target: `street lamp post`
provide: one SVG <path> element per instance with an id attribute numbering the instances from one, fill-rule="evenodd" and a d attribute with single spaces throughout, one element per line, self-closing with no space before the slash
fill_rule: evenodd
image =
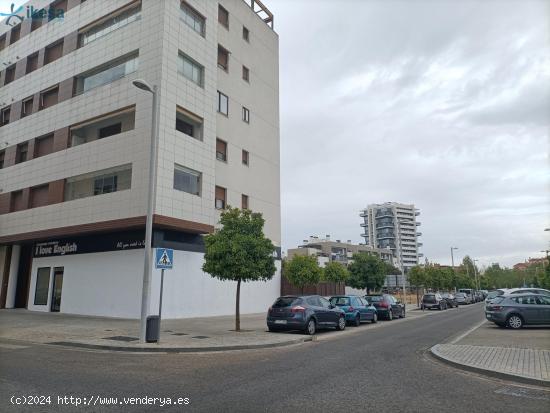
<path id="1" fill-rule="evenodd" d="M 473 259 L 473 268 L 475 280 L 476 288 L 476 290 L 479 290 L 479 285 L 478 276 L 476 268 L 476 262 L 480 261 L 476 259 Z"/>
<path id="2" fill-rule="evenodd" d="M 152 275 L 152 252 L 151 248 L 152 240 L 153 214 L 156 192 L 156 170 L 157 158 L 158 106 L 158 90 L 156 85 L 150 86 L 145 80 L 137 79 L 132 82 L 134 86 L 153 95 L 152 106 L 152 120 L 150 146 L 149 169 L 148 188 L 147 192 L 148 200 L 145 234 L 144 259 L 142 295 L 141 308 L 140 335 L 140 342 L 145 342 L 146 338 L 146 321 L 149 309 L 150 291 Z"/>
<path id="3" fill-rule="evenodd" d="M 456 273 L 454 263 L 454 257 L 453 250 L 458 250 L 458 247 L 450 247 L 451 256 L 452 264 L 453 273 Z M 456 284 L 455 286 L 455 294 L 456 292 Z M 456 276 L 455 278 L 455 283 L 456 281 Z"/>

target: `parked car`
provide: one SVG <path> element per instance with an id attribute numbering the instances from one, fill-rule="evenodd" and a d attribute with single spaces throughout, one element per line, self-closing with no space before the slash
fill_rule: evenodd
<path id="1" fill-rule="evenodd" d="M 443 293 L 441 294 L 442 298 L 446 301 L 448 307 L 451 308 L 455 307 L 456 308 L 458 307 L 458 303 L 455 296 L 453 294 L 449 293 Z"/>
<path id="2" fill-rule="evenodd" d="M 550 324 L 550 296 L 539 294 L 527 293 L 529 294 L 508 295 L 504 295 L 496 297 L 486 306 L 485 310 L 486 318 L 499 326 L 504 327 L 506 326 L 514 329 L 518 329 L 527 324 Z"/>
<path id="3" fill-rule="evenodd" d="M 267 316 L 267 326 L 270 331 L 293 330 L 300 330 L 309 335 L 314 335 L 318 329 L 331 328 L 335 328 L 338 330 L 344 330 L 346 326 L 345 312 L 341 309 L 333 305 L 326 298 L 316 295 L 308 296 L 287 296 L 279 297 L 269 309 Z"/>
<path id="4" fill-rule="evenodd" d="M 366 295 L 364 298 L 368 301 L 369 304 L 373 305 L 376 309 L 379 317 L 383 317 L 389 320 L 393 320 L 395 318 L 404 318 L 406 315 L 405 305 L 403 304 L 393 296 L 388 294 L 374 294 L 370 295 Z"/>
<path id="5" fill-rule="evenodd" d="M 504 294 L 509 295 L 514 294 L 512 295 L 519 294 L 523 294 L 527 293 L 540 294 L 550 296 L 550 291 L 546 289 L 540 288 L 514 288 L 506 291 Z"/>
<path id="6" fill-rule="evenodd" d="M 459 292 L 455 294 L 455 296 L 456 300 L 459 305 L 463 305 L 470 304 L 472 303 L 471 299 L 469 295 L 463 292 Z"/>
<path id="7" fill-rule="evenodd" d="M 477 302 L 476 301 L 475 294 L 473 289 L 467 288 L 462 288 L 464 289 L 459 289 L 458 291 L 465 294 L 469 297 L 469 304 Z"/>
<path id="8" fill-rule="evenodd" d="M 491 301 L 493 299 L 501 295 L 505 294 L 506 289 L 497 289 L 495 290 L 489 291 L 487 296 L 485 299 L 485 303 L 487 303 Z"/>
<path id="9" fill-rule="evenodd" d="M 378 317 L 376 308 L 368 303 L 364 298 L 353 295 L 344 295 L 340 296 L 334 296 L 329 299 L 330 303 L 341 309 L 345 312 L 346 321 L 355 325 L 358 326 L 364 321 L 369 321 L 373 323 L 377 323 Z"/>
<path id="10" fill-rule="evenodd" d="M 425 293 L 422 298 L 420 305 L 422 310 L 431 309 L 436 308 L 434 309 L 442 310 L 447 309 L 448 306 L 446 301 L 440 293 Z"/>

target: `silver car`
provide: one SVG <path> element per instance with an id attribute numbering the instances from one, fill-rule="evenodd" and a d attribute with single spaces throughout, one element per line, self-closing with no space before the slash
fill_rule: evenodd
<path id="1" fill-rule="evenodd" d="M 485 306 L 486 319 L 502 327 L 509 327 L 515 329 L 520 329 L 523 325 L 542 324 L 550 324 L 550 296 L 539 294 L 527 293 L 529 294 L 506 295 L 498 296 Z"/>

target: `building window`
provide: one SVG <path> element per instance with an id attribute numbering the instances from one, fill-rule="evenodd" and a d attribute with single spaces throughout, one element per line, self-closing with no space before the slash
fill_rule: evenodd
<path id="1" fill-rule="evenodd" d="M 180 19 L 186 24 L 199 34 L 204 37 L 205 35 L 205 18 L 190 6 L 183 1 L 180 6 L 181 8 L 181 14 Z"/>
<path id="2" fill-rule="evenodd" d="M 224 209 L 226 206 L 226 189 L 222 187 L 216 186 L 215 189 L 215 208 L 220 209 Z"/>
<path id="3" fill-rule="evenodd" d="M 223 94 L 222 92 L 218 91 L 218 100 L 217 111 L 227 116 L 228 114 L 228 99 L 227 95 Z"/>
<path id="4" fill-rule="evenodd" d="M 134 2 L 133 4 L 106 17 L 105 17 L 90 27 L 85 28 L 80 34 L 80 46 L 86 45 L 104 36 L 133 22 L 141 19 L 141 1 L 136 4 Z"/>
<path id="5" fill-rule="evenodd" d="M 24 100 L 23 100 L 22 104 L 21 113 L 21 118 L 28 116 L 33 113 L 32 112 L 34 99 L 34 97 L 32 96 L 28 98 Z"/>
<path id="6" fill-rule="evenodd" d="M 250 115 L 249 110 L 245 107 L 243 105 L 242 112 L 242 120 L 247 123 L 251 122 L 250 121 Z"/>
<path id="7" fill-rule="evenodd" d="M 129 131 L 135 129 L 135 107 L 130 107 L 98 118 L 75 125 L 70 128 L 70 132 L 71 146 L 76 146 Z"/>
<path id="8" fill-rule="evenodd" d="M 188 56 L 181 52 L 179 53 L 178 70 L 179 73 L 199 86 L 203 86 L 204 71 L 204 67 Z"/>
<path id="9" fill-rule="evenodd" d="M 27 161 L 28 157 L 28 142 L 27 142 L 17 145 L 16 152 L 16 157 L 15 162 L 16 164 L 21 163 Z"/>
<path id="10" fill-rule="evenodd" d="M 52 106 L 58 103 L 58 95 L 59 89 L 57 85 L 47 90 L 40 93 L 40 104 L 39 109 L 42 110 Z"/>
<path id="11" fill-rule="evenodd" d="M 216 139 L 216 159 L 222 161 L 226 162 L 227 160 L 227 143 L 219 139 Z"/>
<path id="12" fill-rule="evenodd" d="M 67 8 L 68 0 L 58 0 L 58 1 L 51 3 L 49 7 L 50 8 L 50 12 L 48 14 L 48 20 L 50 21 L 56 19 L 54 18 L 62 17 L 67 12 Z"/>
<path id="13" fill-rule="evenodd" d="M 5 155 L 5 150 L 1 151 L 0 152 L 0 169 L 3 169 L 4 165 Z"/>
<path id="14" fill-rule="evenodd" d="M 246 195 L 242 194 L 241 199 L 241 209 L 249 209 L 249 197 Z"/>
<path id="15" fill-rule="evenodd" d="M 229 29 L 229 13 L 225 8 L 220 5 L 219 4 L 218 11 L 218 20 L 221 25 L 228 29 Z"/>
<path id="16" fill-rule="evenodd" d="M 0 51 L 4 49 L 6 45 L 6 35 L 2 35 L 4 36 L 0 36 Z"/>
<path id="17" fill-rule="evenodd" d="M 34 187 L 30 189 L 30 198 L 29 200 L 30 204 L 29 208 L 35 208 L 48 205 L 49 184 L 45 184 L 40 186 Z"/>
<path id="18" fill-rule="evenodd" d="M 247 28 L 244 26 L 243 25 L 242 36 L 245 41 L 249 42 L 249 33 L 250 35 L 248 28 Z"/>
<path id="19" fill-rule="evenodd" d="M 63 45 L 64 43 L 62 39 L 61 41 L 46 47 L 44 57 L 44 65 L 46 65 L 62 57 L 63 53 Z"/>
<path id="20" fill-rule="evenodd" d="M 5 125 L 9 124 L 10 118 L 11 107 L 7 107 L 3 109 L 2 109 L 0 113 L 0 127 Z"/>
<path id="21" fill-rule="evenodd" d="M 242 150 L 242 164 L 248 166 L 249 164 L 249 152 L 245 150 Z"/>
<path id="22" fill-rule="evenodd" d="M 136 52 L 131 54 L 107 63 L 100 66 L 87 73 L 77 76 L 77 80 L 76 93 L 78 94 L 86 92 L 94 88 L 102 86 L 111 83 L 128 75 L 138 70 L 138 56 Z"/>
<path id="23" fill-rule="evenodd" d="M 53 133 L 36 139 L 35 141 L 34 154 L 33 158 L 37 158 L 49 154 L 53 152 L 53 143 L 54 137 Z"/>
<path id="24" fill-rule="evenodd" d="M 15 80 L 15 74 L 16 66 L 14 65 L 12 65 L 5 70 L 5 76 L 4 85 L 7 85 Z"/>
<path id="25" fill-rule="evenodd" d="M 243 65 L 242 68 L 242 76 L 243 80 L 247 81 L 248 82 L 250 81 L 249 76 L 250 78 L 250 73 L 248 68 L 247 67 Z"/>
<path id="26" fill-rule="evenodd" d="M 219 45 L 218 46 L 218 57 L 217 59 L 218 67 L 226 71 L 228 71 L 228 67 L 229 53 L 226 49 Z"/>
<path id="27" fill-rule="evenodd" d="M 73 200 L 92 196 L 99 195 L 126 190 L 131 188 L 131 179 L 132 169 L 131 164 L 116 167 L 94 172 L 73 177 L 67 179 L 65 189 L 65 201 Z"/>
<path id="28" fill-rule="evenodd" d="M 175 164 L 174 169 L 174 189 L 189 193 L 195 195 L 200 196 L 201 180 L 201 173 L 185 167 Z"/>
<path id="29" fill-rule="evenodd" d="M 20 39 L 21 28 L 21 24 L 18 24 L 18 25 L 12 28 L 11 30 L 10 41 L 10 45 L 13 44 Z"/>
<path id="30" fill-rule="evenodd" d="M 10 212 L 15 212 L 20 211 L 26 209 L 26 204 L 25 206 L 23 196 L 23 192 L 22 190 L 18 190 L 18 191 L 11 192 L 10 203 Z"/>
<path id="31" fill-rule="evenodd" d="M 35 16 L 33 16 L 31 24 L 31 32 L 35 31 L 43 25 L 44 19 L 42 18 L 37 17 L 46 15 L 46 12 L 42 9 L 37 11 Z"/>
<path id="32" fill-rule="evenodd" d="M 176 117 L 176 130 L 185 134 L 198 140 L 202 140 L 203 126 L 203 119 L 191 112 L 181 107 L 177 106 Z"/>
<path id="33" fill-rule="evenodd" d="M 26 74 L 28 74 L 34 71 L 38 68 L 38 53 L 34 53 L 34 54 L 27 57 L 26 68 Z"/>
<path id="34" fill-rule="evenodd" d="M 50 267 L 41 267 L 43 268 L 38 268 L 37 272 L 35 292 L 34 301 L 34 305 L 47 305 L 48 298 L 49 294 L 50 274 Z"/>

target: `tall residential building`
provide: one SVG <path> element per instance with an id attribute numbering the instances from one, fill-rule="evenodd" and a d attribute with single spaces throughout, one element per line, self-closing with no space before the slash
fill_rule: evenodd
<path id="1" fill-rule="evenodd" d="M 398 268 L 403 268 L 406 274 L 410 268 L 411 268 L 419 263 L 419 258 L 424 255 L 418 252 L 422 244 L 418 242 L 418 237 L 422 235 L 417 229 L 421 222 L 416 222 L 416 218 L 421 212 L 411 204 L 403 204 L 395 202 L 387 202 L 382 204 L 371 204 L 359 214 L 365 220 L 361 224 L 365 231 L 360 235 L 365 238 L 365 244 L 378 248 L 390 248 L 393 253 L 394 263 Z"/>
<path id="2" fill-rule="evenodd" d="M 169 318 L 233 313 L 234 309 L 234 283 L 219 281 L 202 272 L 204 245 L 202 235 L 212 232 L 225 205 L 260 211 L 266 220 L 265 233 L 278 248 L 280 244 L 280 199 L 278 37 L 273 28 L 273 15 L 261 2 L 250 0 L 55 0 L 33 0 L 25 4 L 19 16 L 0 22 L 0 271 L 2 282 L 0 307 L 25 307 L 31 310 L 139 318 L 141 301 L 145 218 L 147 209 L 153 95 L 132 85 L 137 78 L 158 86 L 159 129 L 152 247 L 174 248 L 174 270 L 165 277 L 163 312 Z M 270 282 L 245 283 L 242 298 L 243 312 L 260 312 L 280 294 L 280 270 Z M 160 271 L 153 269 L 150 313 L 157 313 Z"/>

